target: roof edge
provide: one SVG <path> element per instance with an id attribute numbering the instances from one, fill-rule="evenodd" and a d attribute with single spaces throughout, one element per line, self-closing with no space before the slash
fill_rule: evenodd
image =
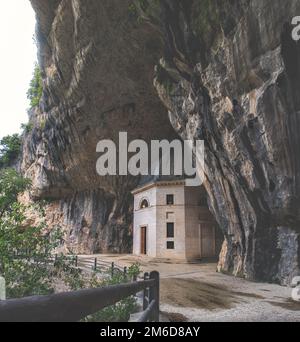
<path id="1" fill-rule="evenodd" d="M 170 181 L 154 181 L 150 183 L 144 185 L 137 188 L 130 192 L 134 195 L 150 189 L 156 186 L 183 186 L 181 185 L 185 186 L 186 184 L 186 180 L 174 180 Z"/>

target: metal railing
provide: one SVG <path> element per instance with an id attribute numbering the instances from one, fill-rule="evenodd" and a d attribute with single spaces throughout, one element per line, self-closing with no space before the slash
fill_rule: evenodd
<path id="1" fill-rule="evenodd" d="M 122 267 L 118 265 L 113 262 L 106 261 L 96 257 L 92 259 L 93 258 L 81 258 L 80 256 L 76 255 L 67 255 L 69 256 L 65 256 L 64 255 L 65 261 L 69 261 L 73 266 L 81 268 L 86 268 L 86 269 L 90 268 L 92 271 L 105 272 L 110 271 L 112 277 L 116 272 L 123 273 L 125 277 L 127 274 L 128 269 L 126 266 Z M 54 264 L 56 263 L 58 256 L 59 255 L 55 255 L 54 258 Z"/>
<path id="2" fill-rule="evenodd" d="M 113 262 L 106 261 L 96 257 L 94 258 L 89 258 L 81 257 L 77 255 L 60 255 L 56 254 L 52 256 L 54 257 L 49 258 L 46 262 L 52 264 L 50 263 L 56 264 L 61 256 L 64 258 L 64 262 L 67 262 L 76 267 L 88 269 L 89 267 L 92 271 L 105 272 L 110 271 L 112 277 L 115 272 L 123 273 L 125 277 L 127 273 L 127 267 L 122 267 L 118 265 Z M 29 258 L 30 253 L 26 251 L 22 253 L 12 253 L 12 259 L 18 259 Z M 37 261 L 39 260 L 33 257 L 32 258 L 33 261 Z"/>
<path id="3" fill-rule="evenodd" d="M 140 322 L 155 321 L 159 321 L 159 273 L 155 271 L 145 275 L 144 280 L 134 282 L 94 289 L 86 289 L 73 292 L 62 293 L 45 296 L 41 296 L 29 297 L 21 299 L 13 299 L 0 301 L 0 322 L 76 322 L 105 308 L 113 305 L 126 298 L 136 294 L 142 291 L 144 292 L 144 310 L 138 320 Z"/>

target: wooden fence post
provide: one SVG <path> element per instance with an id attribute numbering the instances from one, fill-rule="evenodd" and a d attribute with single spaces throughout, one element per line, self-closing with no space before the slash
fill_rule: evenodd
<path id="1" fill-rule="evenodd" d="M 97 271 L 97 258 L 95 258 L 94 262 L 94 266 L 93 267 L 94 271 Z"/>
<path id="2" fill-rule="evenodd" d="M 0 301 L 2 300 L 6 300 L 6 283 L 4 278 L 0 276 Z"/>
<path id="3" fill-rule="evenodd" d="M 149 304 L 149 288 L 145 288 L 143 292 L 143 310 L 146 310 Z M 148 280 L 149 278 L 149 274 L 147 271 L 144 275 L 144 280 Z"/>
<path id="4" fill-rule="evenodd" d="M 155 286 L 150 288 L 149 301 L 149 305 L 154 299 L 155 303 L 154 309 L 153 311 L 152 320 L 156 322 L 159 322 L 160 301 L 160 297 L 159 299 L 160 293 L 160 286 L 159 273 L 156 271 L 154 271 L 150 273 L 150 279 L 151 279 L 155 280 Z"/>
<path id="5" fill-rule="evenodd" d="M 114 270 L 115 266 L 114 262 L 112 262 L 111 267 L 111 275 L 113 278 L 114 274 Z"/>

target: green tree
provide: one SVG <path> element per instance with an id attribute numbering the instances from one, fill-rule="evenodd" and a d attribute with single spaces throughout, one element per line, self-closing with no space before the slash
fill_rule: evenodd
<path id="1" fill-rule="evenodd" d="M 73 264 L 71 260 L 62 255 L 58 256 L 53 264 L 53 256 L 57 247 L 62 243 L 63 237 L 59 228 L 48 230 L 45 221 L 44 203 L 38 203 L 31 205 L 25 205 L 18 202 L 18 195 L 30 189 L 31 182 L 23 178 L 14 169 L 2 169 L 0 173 L 0 275 L 6 279 L 6 292 L 8 298 L 20 298 L 35 295 L 45 295 L 55 292 L 55 282 L 59 280 L 66 284 L 70 290 L 76 290 L 84 288 L 92 288 L 118 284 L 130 281 L 140 273 L 140 267 L 137 263 L 130 267 L 126 275 L 119 270 L 114 272 L 110 269 L 103 273 L 96 272 L 91 275 L 85 274 Z M 130 314 L 136 310 L 136 298 L 131 296 L 114 305 L 86 318 L 84 322 L 109 322 L 128 321 Z M 38 216 L 38 224 L 34 224 L 27 219 L 28 209 L 35 212 L 35 216 Z"/>
<path id="2" fill-rule="evenodd" d="M 5 219 L 3 217 L 12 212 L 14 206 L 17 201 L 18 194 L 23 192 L 30 187 L 30 181 L 18 175 L 16 171 L 12 169 L 5 169 L 0 171 L 0 222 Z"/>
<path id="3" fill-rule="evenodd" d="M 6 279 L 7 293 L 8 298 L 19 298 L 34 295 L 44 295 L 54 292 L 53 284 L 55 279 L 61 278 L 68 285 L 72 279 L 73 282 L 80 283 L 81 275 L 81 271 L 75 268 L 62 257 L 58 258 L 57 263 L 53 266 L 52 258 L 55 250 L 60 244 L 62 240 L 62 235 L 59 228 L 48 230 L 45 223 L 45 214 L 43 208 L 43 203 L 39 203 L 30 205 L 25 205 L 18 202 L 18 194 L 19 194 L 30 188 L 30 181 L 21 177 L 14 169 L 5 169 L 0 172 L 0 274 Z M 34 225 L 25 217 L 29 210 L 34 211 L 39 223 Z"/>
<path id="4" fill-rule="evenodd" d="M 7 167 L 11 165 L 13 161 L 17 158 L 20 152 L 21 148 L 21 139 L 19 135 L 17 134 L 13 134 L 15 135 L 9 135 L 5 137 L 0 140 L 0 167 Z"/>
<path id="5" fill-rule="evenodd" d="M 27 97 L 30 101 L 30 107 L 33 108 L 39 105 L 40 100 L 42 96 L 43 89 L 43 85 L 42 80 L 40 67 L 37 63 L 34 68 L 33 77 L 30 83 L 29 89 L 27 93 Z"/>

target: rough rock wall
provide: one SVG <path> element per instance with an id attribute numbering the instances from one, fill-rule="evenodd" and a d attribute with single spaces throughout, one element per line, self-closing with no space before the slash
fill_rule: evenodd
<path id="1" fill-rule="evenodd" d="M 37 13 L 40 56 L 45 88 L 40 110 L 33 114 L 35 128 L 26 140 L 24 149 L 23 168 L 34 181 L 34 197 L 52 199 L 53 214 L 60 217 L 70 235 L 69 242 L 86 251 L 126 251 L 130 244 L 131 208 L 127 205 L 129 190 L 137 183 L 136 179 L 119 177 L 102 179 L 95 174 L 95 145 L 100 138 L 115 138 L 120 130 L 129 130 L 130 137 L 161 138 L 171 137 L 175 131 L 184 138 L 204 139 L 206 144 L 206 186 L 211 209 L 224 233 L 225 240 L 220 257 L 219 270 L 250 279 L 286 282 L 299 271 L 300 248 L 299 229 L 299 116 L 300 108 L 299 85 L 300 80 L 299 47 L 291 38 L 290 18 L 300 14 L 300 1 L 257 0 L 132 0 L 137 4 L 134 10 L 130 0 L 30 0 Z M 166 114 L 152 86 L 153 78 L 160 100 L 168 110 L 171 128 Z M 152 70 L 157 63 L 155 76 Z"/>
<path id="2" fill-rule="evenodd" d="M 32 132 L 27 136 L 24 143 L 22 168 L 27 176 L 33 180 L 33 198 L 50 200 L 49 215 L 52 215 L 51 223 L 56 224 L 60 223 L 66 230 L 67 246 L 76 251 L 84 253 L 101 252 L 129 252 L 131 248 L 132 202 L 130 192 L 136 185 L 139 179 L 127 177 L 101 177 L 96 174 L 96 145 L 100 139 L 112 139 L 117 143 L 119 131 L 127 131 L 129 140 L 140 138 L 148 140 L 176 136 L 168 119 L 167 112 L 156 95 L 153 85 L 154 66 L 160 55 L 162 43 L 153 33 L 153 29 L 147 26 L 141 27 L 132 16 L 129 9 L 131 1 L 123 0 L 31 0 L 37 15 L 37 35 L 39 46 L 39 61 L 42 71 L 44 90 L 40 106 L 31 115 L 31 121 L 34 125 Z"/>
<path id="3" fill-rule="evenodd" d="M 173 128 L 184 138 L 205 140 L 206 147 L 205 186 L 209 196 L 210 207 L 224 233 L 225 239 L 218 267 L 221 271 L 255 280 L 289 282 L 292 276 L 299 273 L 300 257 L 300 200 L 300 159 L 299 155 L 300 137 L 300 99 L 299 95 L 300 75 L 300 45 L 291 39 L 291 19 L 300 13 L 300 0 L 291 0 L 287 2 L 276 0 L 224 0 L 199 1 L 165 0 L 161 1 L 135 1 L 140 14 L 148 23 L 157 28 L 165 40 L 165 53 L 156 70 L 155 85 L 162 101 L 168 109 Z"/>

